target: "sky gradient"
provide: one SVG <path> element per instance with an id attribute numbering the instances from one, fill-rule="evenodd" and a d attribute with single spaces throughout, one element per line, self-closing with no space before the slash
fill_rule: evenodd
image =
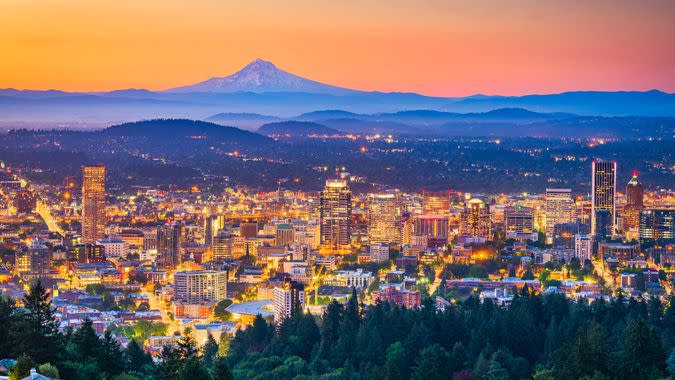
<path id="1" fill-rule="evenodd" d="M 542 0 L 485 1 L 406 1 L 346 0 L 342 1 L 268 0 L 231 1 L 227 0 L 126 0 L 104 1 L 78 0 L 1 0 L 0 5 L 0 88 L 53 89 L 76 91 L 99 91 L 129 88 L 164 89 L 231 74 L 255 58 L 263 58 L 292 73 L 328 84 L 363 90 L 416 92 L 430 95 L 461 96 L 477 93 L 515 95 L 583 90 L 661 90 L 675 93 L 675 1 L 662 0 L 628 1 L 619 0 L 575 1 Z"/>

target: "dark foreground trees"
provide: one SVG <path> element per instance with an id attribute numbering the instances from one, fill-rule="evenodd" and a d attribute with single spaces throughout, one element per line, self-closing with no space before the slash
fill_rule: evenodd
<path id="1" fill-rule="evenodd" d="M 37 284 L 26 297 L 25 309 L 19 309 L 7 300 L 0 300 L 0 321 L 8 328 L 0 333 L 0 356 L 21 358 L 22 372 L 30 364 L 65 379 L 188 379 L 192 380 L 269 379 L 523 379 L 658 379 L 675 370 L 675 355 L 670 355 L 675 344 L 675 308 L 673 302 L 624 300 L 585 302 L 574 302 L 557 295 L 536 296 L 527 291 L 515 297 L 510 307 L 502 307 L 472 298 L 441 311 L 436 310 L 428 299 L 420 309 L 408 310 L 384 304 L 363 307 L 354 297 L 345 305 L 330 303 L 321 320 L 299 312 L 275 327 L 258 317 L 248 329 L 240 331 L 231 340 L 209 338 L 204 348 L 197 348 L 194 340 L 185 336 L 176 347 L 165 347 L 156 364 L 134 340 L 123 349 L 112 334 L 97 335 L 90 320 L 74 331 L 58 332 L 46 292 Z"/>

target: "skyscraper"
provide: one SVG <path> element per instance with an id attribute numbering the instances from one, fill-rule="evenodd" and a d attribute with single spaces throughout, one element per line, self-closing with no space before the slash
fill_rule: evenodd
<path id="1" fill-rule="evenodd" d="M 551 244 L 553 241 L 554 230 L 556 224 L 569 223 L 574 221 L 573 215 L 574 205 L 571 195 L 571 189 L 546 189 L 545 198 L 545 229 L 547 244 Z"/>
<path id="2" fill-rule="evenodd" d="M 401 226 L 401 204 L 398 194 L 393 192 L 381 194 L 368 194 L 368 234 L 369 244 L 390 243 L 400 244 L 402 235 Z"/>
<path id="3" fill-rule="evenodd" d="M 158 250 L 157 263 L 159 267 L 166 268 L 174 268 L 182 263 L 182 252 L 183 244 L 185 241 L 185 229 L 183 223 L 172 223 L 164 226 L 160 226 L 157 231 L 157 252 Z"/>
<path id="4" fill-rule="evenodd" d="M 423 194 L 423 213 L 429 215 L 446 215 L 449 213 L 450 203 L 450 199 L 448 191 L 440 191 L 436 192 L 424 191 Z"/>
<path id="5" fill-rule="evenodd" d="M 639 224 L 639 216 L 644 207 L 643 198 L 643 187 L 637 177 L 637 172 L 634 172 L 632 177 L 626 187 L 626 204 L 624 208 L 623 219 L 623 223 L 624 231 L 630 231 L 638 228 Z"/>
<path id="6" fill-rule="evenodd" d="M 615 205 L 616 181 L 616 173 L 617 165 L 615 161 L 608 161 L 594 160 L 592 164 L 592 197 L 591 230 L 594 234 L 597 229 L 596 224 L 599 211 L 605 210 L 610 215 L 603 215 L 603 218 L 609 218 L 609 224 L 606 233 L 611 236 L 616 232 L 616 209 Z"/>
<path id="7" fill-rule="evenodd" d="M 328 180 L 324 189 L 321 193 L 320 200 L 320 228 L 321 244 L 332 249 L 336 249 L 350 244 L 351 215 L 352 211 L 351 192 L 345 180 Z"/>
<path id="8" fill-rule="evenodd" d="M 489 208 L 482 200 L 474 198 L 466 202 L 461 216 L 460 229 L 460 235 L 473 237 L 474 238 L 482 238 L 486 240 L 492 240 L 492 226 L 491 224 Z"/>
<path id="9" fill-rule="evenodd" d="M 105 166 L 82 166 L 83 177 L 82 188 L 82 229 L 81 233 L 82 237 L 82 242 L 86 244 L 91 244 L 104 237 L 105 233 L 104 231 L 106 222 L 105 203 Z"/>

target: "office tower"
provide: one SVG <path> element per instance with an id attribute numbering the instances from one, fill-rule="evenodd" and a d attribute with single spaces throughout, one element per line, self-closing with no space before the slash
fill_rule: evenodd
<path id="1" fill-rule="evenodd" d="M 575 255 L 580 261 L 583 264 L 585 260 L 591 260 L 592 258 L 593 240 L 589 235 L 585 234 L 576 234 L 575 237 L 574 250 L 575 248 Z"/>
<path id="2" fill-rule="evenodd" d="M 639 218 L 639 236 L 641 240 L 659 240 L 665 242 L 672 242 L 675 238 L 675 209 L 648 209 L 641 212 Z"/>
<path id="3" fill-rule="evenodd" d="M 399 197 L 397 193 L 391 192 L 382 194 L 368 194 L 368 238 L 370 244 L 390 243 L 401 244 L 401 205 Z"/>
<path id="4" fill-rule="evenodd" d="M 175 222 L 174 223 L 159 227 L 157 231 L 157 253 L 158 251 L 157 262 L 158 266 L 164 268 L 175 268 L 182 263 L 182 254 L 183 244 L 185 240 L 184 224 Z"/>
<path id="5" fill-rule="evenodd" d="M 506 233 L 524 234 L 532 234 L 534 230 L 534 210 L 530 207 L 524 207 L 519 205 L 517 206 L 510 206 L 506 207 L 504 214 L 505 225 Z"/>
<path id="6" fill-rule="evenodd" d="M 446 215 L 449 213 L 450 203 L 450 199 L 448 191 L 429 192 L 431 191 L 423 191 L 423 213 L 429 215 Z"/>
<path id="7" fill-rule="evenodd" d="M 595 219 L 595 230 L 592 230 L 596 240 L 601 240 L 609 238 L 612 236 L 612 216 L 609 210 L 603 209 L 596 211 L 594 215 Z"/>
<path id="8" fill-rule="evenodd" d="M 274 320 L 275 324 L 279 324 L 285 319 L 290 317 L 296 313 L 302 311 L 305 305 L 305 300 L 304 285 L 298 282 L 287 280 L 282 284 L 274 288 Z"/>
<path id="9" fill-rule="evenodd" d="M 104 237 L 104 230 L 106 222 L 105 205 L 105 166 L 82 166 L 83 177 L 82 190 L 82 229 L 81 234 L 83 243 L 88 244 L 92 243 Z"/>
<path id="10" fill-rule="evenodd" d="M 350 243 L 351 215 L 352 211 L 351 192 L 347 184 L 346 180 L 328 180 L 324 189 L 321 193 L 320 200 L 320 230 L 321 244 L 336 249 L 342 246 L 348 246 Z"/>
<path id="11" fill-rule="evenodd" d="M 616 227 L 616 214 L 615 201 L 616 179 L 616 171 L 617 165 L 615 161 L 608 161 L 594 160 L 592 164 L 592 190 L 591 231 L 594 233 L 598 229 L 596 225 L 599 211 L 603 210 L 607 211 L 608 215 L 602 214 L 603 218 L 609 218 L 609 226 L 606 232 L 608 237 L 614 235 Z"/>
<path id="12" fill-rule="evenodd" d="M 448 218 L 447 216 L 435 215 L 418 215 L 413 217 L 413 236 L 424 237 L 428 247 L 439 247 L 446 246 L 448 242 L 449 231 Z"/>
<path id="13" fill-rule="evenodd" d="M 217 262 L 233 258 L 233 254 L 234 236 L 224 230 L 222 230 L 214 237 L 213 242 L 213 249 L 212 260 Z"/>
<path id="14" fill-rule="evenodd" d="M 554 229 L 556 224 L 569 223 L 574 221 L 574 203 L 571 194 L 571 189 L 546 189 L 545 198 L 545 229 L 547 244 L 551 244 L 553 240 Z"/>
<path id="15" fill-rule="evenodd" d="M 190 304 L 214 304 L 227 298 L 227 271 L 222 271 L 201 270 L 197 271 L 179 271 L 174 274 L 174 301 Z"/>
<path id="16" fill-rule="evenodd" d="M 461 214 L 460 229 L 460 235 L 476 238 L 481 238 L 488 241 L 492 240 L 492 227 L 490 217 L 489 207 L 480 199 L 473 198 L 465 203 L 464 209 Z"/>
<path id="17" fill-rule="evenodd" d="M 279 224 L 276 226 L 275 237 L 275 245 L 280 246 L 288 245 L 294 242 L 294 227 L 290 224 Z"/>
<path id="18" fill-rule="evenodd" d="M 206 247 L 211 247 L 214 242 L 214 238 L 223 227 L 224 229 L 224 219 L 223 215 L 211 215 L 204 218 L 204 239 Z"/>
<path id="19" fill-rule="evenodd" d="M 632 177 L 626 187 L 626 202 L 623 215 L 623 223 L 624 231 L 628 231 L 639 228 L 639 216 L 644 207 L 643 198 L 643 187 L 637 177 L 637 172 L 634 172 Z"/>

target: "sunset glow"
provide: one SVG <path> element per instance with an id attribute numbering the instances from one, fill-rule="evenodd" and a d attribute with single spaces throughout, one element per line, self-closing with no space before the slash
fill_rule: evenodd
<path id="1" fill-rule="evenodd" d="M 624 1 L 565 2 L 561 1 L 365 1 L 331 2 L 254 0 L 245 2 L 164 0 L 95 2 L 82 0 L 4 0 L 0 5 L 0 88 L 53 89 L 76 91 L 99 91 L 128 88 L 164 89 L 231 74 L 257 57 L 271 61 L 283 69 L 314 80 L 339 86 L 365 90 L 415 92 L 432 95 L 459 96 L 478 93 L 514 95 L 582 90 L 648 90 L 653 88 L 675 92 L 675 47 L 670 40 L 675 33 L 675 2 L 665 1 L 630 2 Z"/>

